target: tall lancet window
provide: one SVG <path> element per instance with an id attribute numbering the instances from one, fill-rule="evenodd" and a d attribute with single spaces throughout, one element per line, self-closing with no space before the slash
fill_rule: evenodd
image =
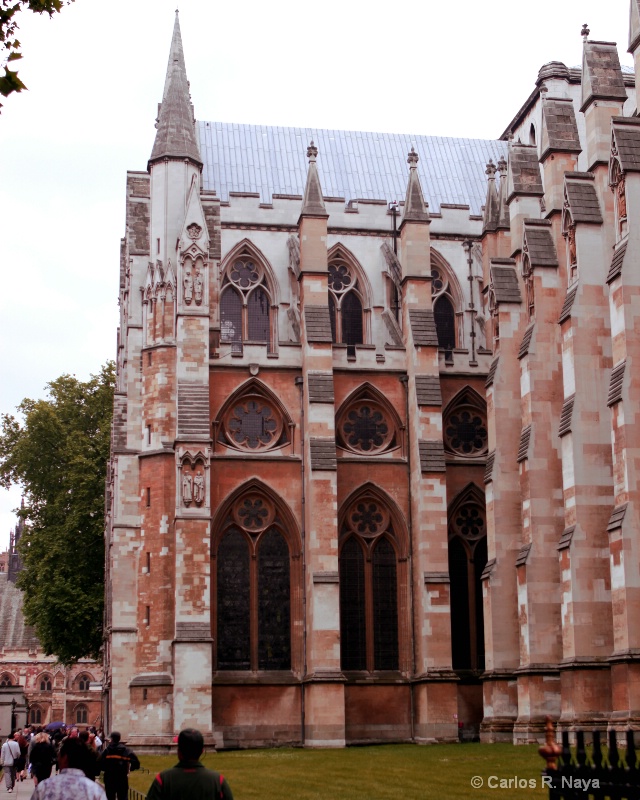
<path id="1" fill-rule="evenodd" d="M 291 558 L 283 522 L 273 501 L 261 491 L 251 490 L 241 495 L 230 509 L 215 551 L 216 609 L 216 670 L 221 671 L 253 671 L 290 670 L 292 657 L 291 642 Z"/>
<path id="2" fill-rule="evenodd" d="M 348 509 L 342 524 L 339 563 L 341 643 L 341 665 L 344 670 L 368 671 L 395 670 L 399 669 L 398 578 L 397 541 L 389 511 L 377 496 L 365 494 L 353 502 Z"/>
<path id="3" fill-rule="evenodd" d="M 329 307 L 333 342 L 347 345 L 348 355 L 355 356 L 355 346 L 364 343 L 363 301 L 361 289 L 357 278 L 352 268 L 344 259 L 334 258 L 329 264 Z"/>
<path id="4" fill-rule="evenodd" d="M 271 316 L 272 294 L 264 267 L 249 253 L 244 253 L 231 260 L 224 271 L 221 288 L 220 307 L 221 329 L 221 342 L 232 344 L 232 350 L 241 352 L 243 343 L 264 343 L 270 346 L 272 342 L 272 331 Z"/>

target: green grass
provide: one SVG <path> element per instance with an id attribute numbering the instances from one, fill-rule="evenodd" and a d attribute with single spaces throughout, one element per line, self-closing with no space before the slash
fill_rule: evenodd
<path id="1" fill-rule="evenodd" d="M 548 791 L 542 787 L 540 776 L 544 763 L 537 752 L 537 746 L 514 746 L 506 744 L 454 744 L 425 746 L 409 745 L 391 745 L 324 750 L 282 748 L 266 750 L 224 751 L 203 756 L 203 764 L 225 774 L 236 800 L 353 800 L 477 800 L 540 800 L 548 798 Z M 142 756 L 141 763 L 151 774 L 136 772 L 130 775 L 130 786 L 146 793 L 156 773 L 176 763 L 176 758 L 164 756 Z M 487 788 L 489 776 L 506 779 L 515 777 L 535 781 L 535 788 Z M 485 786 L 480 789 L 471 788 L 472 776 L 482 776 Z"/>

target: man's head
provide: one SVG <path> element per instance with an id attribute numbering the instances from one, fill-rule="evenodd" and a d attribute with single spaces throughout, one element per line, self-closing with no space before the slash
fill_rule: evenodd
<path id="1" fill-rule="evenodd" d="M 78 769 L 82 769 L 87 757 L 86 745 L 77 737 L 68 737 L 62 742 L 59 753 L 59 761 L 60 769 L 74 768 Z"/>
<path id="2" fill-rule="evenodd" d="M 120 732 L 116 731 L 112 731 L 110 735 L 110 739 L 112 744 L 116 745 L 120 743 L 121 739 L 121 735 Z"/>
<path id="3" fill-rule="evenodd" d="M 204 748 L 204 741 L 201 732 L 195 729 L 188 728 L 180 732 L 178 738 L 178 754 L 180 760 L 191 761 L 199 760 Z"/>

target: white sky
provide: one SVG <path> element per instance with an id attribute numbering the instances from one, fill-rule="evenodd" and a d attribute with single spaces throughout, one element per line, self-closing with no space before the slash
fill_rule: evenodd
<path id="1" fill-rule="evenodd" d="M 0 119 L 0 262 L 4 283 L 0 298 L 0 412 L 11 413 L 23 397 L 43 397 L 45 384 L 67 371 L 84 380 L 115 354 L 120 239 L 124 232 L 126 169 L 145 169 L 154 139 L 154 122 L 164 81 L 177 0 L 78 0 L 52 19 L 23 14 L 19 36 L 25 54 L 18 71 L 30 91 L 7 98 Z M 532 91 L 540 65 L 552 60 L 580 66 L 582 50 L 581 25 L 588 22 L 592 39 L 618 41 L 621 63 L 632 65 L 627 49 L 629 0 L 458 0 L 375 3 L 370 0 L 327 0 L 309 4 L 293 0 L 226 2 L 180 0 L 180 17 L 186 63 L 197 118 L 218 121 L 491 138 L 497 138 Z M 21 491 L 0 492 L 0 550 L 6 547 Z"/>

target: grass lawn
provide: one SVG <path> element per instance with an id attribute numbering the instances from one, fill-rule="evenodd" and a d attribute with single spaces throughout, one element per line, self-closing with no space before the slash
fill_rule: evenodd
<path id="1" fill-rule="evenodd" d="M 224 751 L 214 754 L 205 754 L 203 761 L 206 766 L 223 773 L 231 786 L 235 800 L 362 800 L 494 800 L 541 800 L 548 797 L 548 792 L 541 784 L 541 772 L 544 762 L 537 752 L 537 746 L 515 746 L 507 744 L 458 744 L 421 746 L 406 744 L 324 750 L 283 748 L 267 750 Z M 178 759 L 165 756 L 142 756 L 141 763 L 150 773 L 135 772 L 130 775 L 130 785 L 145 794 L 156 772 L 174 765 Z M 520 788 L 516 785 L 488 788 L 490 777 L 492 782 L 516 777 L 534 782 L 536 788 Z M 483 778 L 483 788 L 473 788 L 470 781 L 475 775 Z"/>

